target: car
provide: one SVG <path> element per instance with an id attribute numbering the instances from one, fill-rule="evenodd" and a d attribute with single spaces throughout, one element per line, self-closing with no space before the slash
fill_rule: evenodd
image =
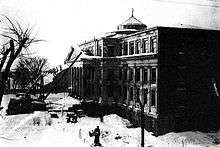
<path id="1" fill-rule="evenodd" d="M 52 119 L 53 118 L 59 118 L 56 112 L 49 112 L 49 113 Z"/>
<path id="2" fill-rule="evenodd" d="M 67 112 L 66 119 L 67 119 L 67 123 L 71 122 L 72 123 L 76 123 L 77 121 L 77 114 L 74 112 Z"/>
<path id="3" fill-rule="evenodd" d="M 76 110 L 76 113 L 78 117 L 84 117 L 85 115 L 85 113 L 83 109 L 80 109 Z"/>

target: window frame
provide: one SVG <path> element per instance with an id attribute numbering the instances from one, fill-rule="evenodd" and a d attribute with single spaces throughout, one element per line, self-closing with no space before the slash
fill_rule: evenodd
<path id="1" fill-rule="evenodd" d="M 138 38 L 135 42 L 135 50 L 134 54 L 140 54 L 141 52 L 141 40 L 139 39 Z"/>
<path id="2" fill-rule="evenodd" d="M 149 49 L 150 51 L 149 46 L 149 38 L 148 37 L 143 39 L 143 44 L 142 53 L 149 53 Z"/>
<path id="3" fill-rule="evenodd" d="M 149 52 L 152 53 L 156 53 L 157 51 L 157 40 L 156 36 L 152 36 L 151 38 L 150 36 L 150 48 Z"/>
<path id="4" fill-rule="evenodd" d="M 134 55 L 135 43 L 135 41 L 133 40 L 131 41 L 129 41 L 129 55 Z"/>

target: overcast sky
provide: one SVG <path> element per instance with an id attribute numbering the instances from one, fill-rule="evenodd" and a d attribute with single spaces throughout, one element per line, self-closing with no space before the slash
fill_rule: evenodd
<path id="1" fill-rule="evenodd" d="M 62 64 L 72 44 L 77 49 L 77 45 L 86 40 L 89 40 L 95 37 L 99 37 L 108 32 L 115 30 L 117 26 L 131 16 L 131 9 L 134 8 L 134 16 L 144 23 L 149 27 L 158 25 L 163 26 L 168 26 L 172 24 L 185 24 L 216 29 L 220 29 L 220 0 L 142 0 L 69 0 L 0 0 L 0 14 L 6 15 L 27 25 L 34 26 L 35 33 L 37 33 L 37 38 L 46 40 L 46 42 L 41 42 L 31 47 L 36 50 L 37 54 L 48 58 L 51 65 L 57 65 Z"/>

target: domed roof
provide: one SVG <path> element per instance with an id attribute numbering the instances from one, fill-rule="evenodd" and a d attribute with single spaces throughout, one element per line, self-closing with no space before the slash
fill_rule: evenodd
<path id="1" fill-rule="evenodd" d="M 118 26 L 118 30 L 132 29 L 136 30 L 140 30 L 146 28 L 147 26 L 136 18 L 135 18 L 133 14 L 133 10 L 132 8 L 132 13 L 131 17 L 130 17 L 125 21 Z"/>
<path id="2" fill-rule="evenodd" d="M 120 24 L 121 25 L 144 25 L 144 24 L 132 15 L 132 16 L 127 19 L 127 20 Z"/>

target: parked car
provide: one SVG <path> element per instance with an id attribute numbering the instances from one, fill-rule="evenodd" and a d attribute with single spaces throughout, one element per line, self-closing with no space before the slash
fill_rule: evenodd
<path id="1" fill-rule="evenodd" d="M 76 110 L 76 113 L 78 117 L 84 117 L 85 115 L 85 113 L 83 109 L 80 109 Z"/>
<path id="2" fill-rule="evenodd" d="M 77 121 L 77 114 L 74 112 L 67 112 L 66 119 L 67 119 L 67 123 L 71 122 L 72 123 L 76 123 Z"/>
<path id="3" fill-rule="evenodd" d="M 49 112 L 52 119 L 53 118 L 59 118 L 56 112 Z"/>

